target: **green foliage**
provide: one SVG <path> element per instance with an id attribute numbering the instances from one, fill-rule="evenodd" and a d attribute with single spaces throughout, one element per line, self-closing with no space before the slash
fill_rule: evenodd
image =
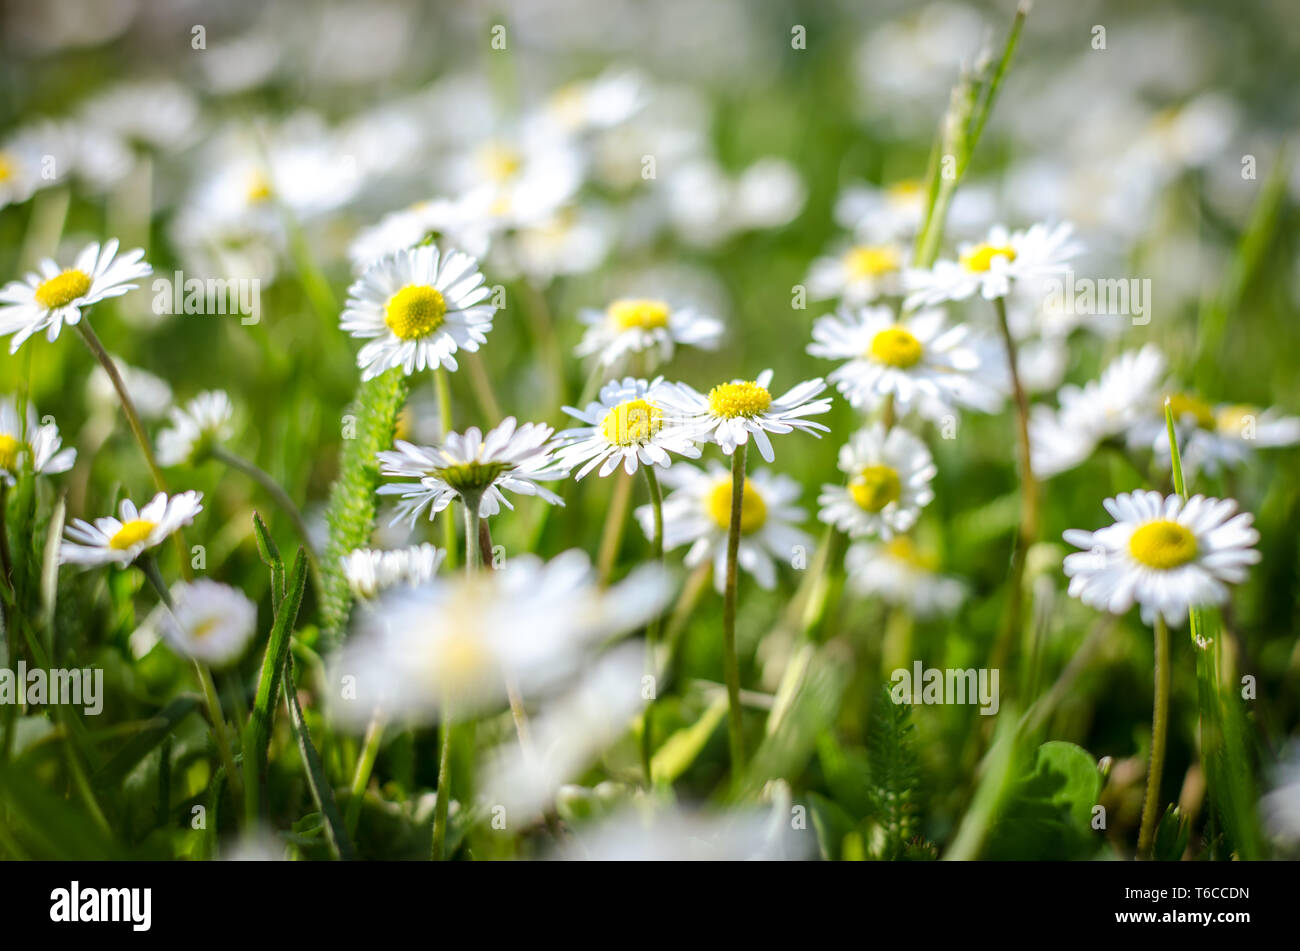
<path id="1" fill-rule="evenodd" d="M 874 713 L 872 732 L 868 741 L 867 767 L 870 778 L 870 802 L 874 816 L 884 833 L 884 841 L 880 851 L 882 859 L 898 858 L 916 833 L 919 807 L 918 799 L 920 780 L 910 704 L 895 703 L 888 688 L 882 688 Z"/>
<path id="2" fill-rule="evenodd" d="M 1050 741 L 1039 746 L 1026 768 L 1011 788 L 989 837 L 984 856 L 991 859 L 1048 859 L 1057 860 L 1086 858 L 1097 852 L 1100 842 L 1098 831 L 1092 828 L 1093 810 L 1101 791 L 1101 777 L 1093 757 L 1077 745 L 1060 741 Z"/>

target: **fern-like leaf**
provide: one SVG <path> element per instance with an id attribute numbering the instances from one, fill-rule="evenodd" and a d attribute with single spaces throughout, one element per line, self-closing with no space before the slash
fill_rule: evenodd
<path id="1" fill-rule="evenodd" d="M 868 749 L 871 783 L 871 797 L 874 815 L 885 834 L 880 858 L 893 859 L 900 857 L 916 834 L 917 827 L 919 775 L 910 705 L 895 703 L 886 686 L 876 706 Z"/>

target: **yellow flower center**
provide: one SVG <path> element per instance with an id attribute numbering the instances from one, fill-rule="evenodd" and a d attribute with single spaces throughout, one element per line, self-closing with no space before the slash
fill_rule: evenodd
<path id="1" fill-rule="evenodd" d="M 891 245 L 862 245 L 851 248 L 844 257 L 844 266 L 851 279 L 860 280 L 879 276 L 897 271 L 901 263 L 898 251 Z"/>
<path id="2" fill-rule="evenodd" d="M 1257 407 L 1246 404 L 1239 404 L 1222 408 L 1217 414 L 1216 423 L 1218 431 L 1223 434 L 1242 438 L 1247 432 L 1247 427 L 1256 423 L 1259 412 Z"/>
<path id="3" fill-rule="evenodd" d="M 24 444 L 14 437 L 7 434 L 0 434 L 0 470 L 6 470 L 12 472 L 16 471 L 20 455 L 25 449 Z"/>
<path id="4" fill-rule="evenodd" d="M 115 533 L 109 541 L 109 547 L 118 550 L 126 550 L 146 540 L 156 527 L 156 523 L 142 519 L 134 519 L 123 524 L 121 528 Z"/>
<path id="5" fill-rule="evenodd" d="M 1129 544 L 1130 554 L 1141 564 L 1162 571 L 1175 568 L 1194 560 L 1198 551 L 1198 544 L 1195 535 L 1183 525 L 1171 520 L 1159 519 L 1144 524 L 1132 534 Z"/>
<path id="6" fill-rule="evenodd" d="M 760 494 L 750 481 L 745 481 L 743 491 L 740 520 L 740 527 L 742 535 L 749 535 L 761 529 L 767 520 L 767 507 Z M 732 510 L 732 499 L 733 485 L 731 479 L 727 478 L 718 482 L 711 491 L 708 498 L 708 510 L 711 517 L 718 526 L 724 529 L 729 529 Z"/>
<path id="7" fill-rule="evenodd" d="M 652 329 L 664 327 L 668 324 L 670 310 L 664 301 L 645 299 L 620 299 L 611 303 L 607 309 L 607 315 L 614 326 L 621 331 L 636 329 Z"/>
<path id="8" fill-rule="evenodd" d="M 885 365 L 902 369 L 906 369 L 915 365 L 921 360 L 923 353 L 923 346 L 912 333 L 900 326 L 895 325 L 876 334 L 870 346 L 870 356 L 876 361 Z"/>
<path id="9" fill-rule="evenodd" d="M 36 302 L 48 310 L 64 307 L 87 293 L 92 285 L 92 278 L 80 269 L 68 269 L 53 278 L 45 281 L 36 288 L 34 295 Z"/>
<path id="10" fill-rule="evenodd" d="M 887 194 L 890 199 L 898 203 L 906 203 L 918 200 L 921 196 L 923 189 L 923 184 L 917 179 L 906 179 L 898 182 L 888 187 Z"/>
<path id="11" fill-rule="evenodd" d="M 901 535 L 894 538 L 884 545 L 885 552 L 894 559 L 920 571 L 932 572 L 937 569 L 937 560 L 930 554 L 921 552 L 916 546 L 910 537 Z"/>
<path id="12" fill-rule="evenodd" d="M 269 201 L 272 195 L 272 188 L 269 178 L 261 172 L 256 172 L 250 177 L 247 188 L 246 197 L 249 204 L 259 204 Z"/>
<path id="13" fill-rule="evenodd" d="M 996 246 L 986 243 L 982 243 L 961 254 L 961 263 L 968 271 L 977 272 L 988 272 L 995 257 L 1005 257 L 1008 262 L 1016 260 L 1017 254 L 1016 250 L 1009 245 Z"/>
<path id="14" fill-rule="evenodd" d="M 901 496 L 901 483 L 897 470 L 885 465 L 871 465 L 865 467 L 851 483 L 849 489 L 851 496 L 860 507 L 869 512 L 878 513 L 891 503 L 899 500 Z"/>
<path id="15" fill-rule="evenodd" d="M 662 410 L 654 404 L 644 399 L 633 399 L 621 403 L 609 410 L 601 424 L 600 430 L 605 439 L 612 444 L 625 447 L 643 443 L 658 433 L 663 425 Z"/>
<path id="16" fill-rule="evenodd" d="M 210 617 L 204 619 L 193 625 L 190 631 L 191 636 L 196 640 L 202 640 L 219 627 L 220 621 L 219 617 Z"/>
<path id="17" fill-rule="evenodd" d="M 766 388 L 752 382 L 744 382 L 720 384 L 712 388 L 708 396 L 708 401 L 711 412 L 716 416 L 728 418 L 744 417 L 748 418 L 756 416 L 766 411 L 772 403 L 772 396 Z"/>
<path id="18" fill-rule="evenodd" d="M 1216 422 L 1214 410 L 1208 402 L 1196 396 L 1185 393 L 1176 393 L 1169 397 L 1171 411 L 1175 419 L 1180 421 L 1185 417 L 1190 416 L 1194 419 L 1197 426 L 1207 429 L 1214 429 Z"/>
<path id="19" fill-rule="evenodd" d="M 480 161 L 484 173 L 490 180 L 498 182 L 505 182 L 515 177 L 523 166 L 523 158 L 519 153 L 512 149 L 499 144 L 492 144 L 485 147 L 480 154 Z"/>
<path id="20" fill-rule="evenodd" d="M 389 299 L 386 308 L 385 324 L 402 340 L 417 340 L 429 335 L 443 324 L 447 308 L 443 295 L 435 288 L 425 285 L 408 285 L 400 290 Z"/>
<path id="21" fill-rule="evenodd" d="M 459 691 L 475 689 L 493 675 L 494 665 L 493 656 L 481 644 L 479 638 L 472 633 L 461 631 L 449 635 L 440 642 L 437 649 L 435 675 L 443 692 L 455 694 Z"/>
<path id="22" fill-rule="evenodd" d="M 0 152 L 0 182 L 4 182 L 10 180 L 14 174 L 14 164 L 5 153 Z"/>

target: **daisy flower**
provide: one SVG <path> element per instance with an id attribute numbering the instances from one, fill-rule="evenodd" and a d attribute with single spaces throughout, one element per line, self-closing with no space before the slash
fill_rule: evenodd
<path id="1" fill-rule="evenodd" d="M 974 336 L 965 324 L 947 328 L 942 310 L 923 310 L 900 323 L 887 306 L 854 310 L 843 308 L 836 314 L 819 317 L 811 329 L 814 342 L 806 348 L 811 355 L 845 362 L 828 376 L 854 407 L 865 412 L 873 411 L 892 395 L 896 409 L 902 415 L 913 409 L 935 421 L 963 406 L 992 413 L 1002 406 L 1006 371 L 990 342 Z"/>
<path id="2" fill-rule="evenodd" d="M 441 576 L 417 587 L 391 589 L 356 618 L 356 628 L 337 659 L 337 670 L 355 676 L 356 700 L 331 697 L 330 716 L 350 728 L 365 729 L 376 706 L 389 716 L 414 722 L 436 722 L 447 712 L 455 720 L 505 706 L 509 678 L 525 696 L 554 688 L 580 671 L 585 660 L 610 637 L 637 629 L 661 609 L 671 592 L 667 577 L 658 567 L 644 566 L 609 588 L 600 588 L 587 555 L 574 549 L 546 562 L 530 554 L 513 557 L 497 571 Z"/>
<path id="3" fill-rule="evenodd" d="M 814 300 L 841 299 L 846 305 L 859 306 L 870 303 L 883 296 L 902 294 L 902 270 L 905 259 L 905 250 L 895 242 L 855 244 L 832 255 L 818 258 L 812 262 L 807 280 L 809 296 Z"/>
<path id="4" fill-rule="evenodd" d="M 1007 297 L 1013 281 L 1037 278 L 1062 270 L 1068 260 L 1080 251 L 1079 245 L 1072 240 L 1072 225 L 1066 223 L 1053 227 L 1038 223 L 1024 231 L 1011 232 L 1001 225 L 993 227 L 983 241 L 960 246 L 958 261 L 940 260 L 930 269 L 909 269 L 904 278 L 910 293 L 904 305 L 908 308 L 932 305 L 951 300 L 964 300 L 977 293 L 986 300 Z"/>
<path id="5" fill-rule="evenodd" d="M 664 402 L 671 388 L 659 378 L 649 381 L 628 377 L 606 383 L 600 391 L 598 399 L 582 410 L 566 406 L 563 411 L 586 425 L 562 431 L 557 436 L 556 462 L 570 469 L 579 467 L 575 478 L 580 479 L 598 466 L 600 477 L 606 477 L 621 465 L 628 474 L 636 473 L 639 465 L 654 465 L 667 469 L 671 464 L 670 453 L 696 459 L 702 454 L 695 442 L 693 429 L 681 425 Z"/>
<path id="6" fill-rule="evenodd" d="M 76 448 L 61 449 L 61 439 L 57 424 L 52 421 L 42 425 L 32 404 L 28 401 L 25 424 L 19 414 L 15 400 L 11 397 L 0 401 L 0 480 L 11 486 L 15 485 L 17 477 L 24 465 L 24 456 L 28 459 L 33 472 L 48 475 L 68 471 L 76 461 Z"/>
<path id="7" fill-rule="evenodd" d="M 826 388 L 823 379 L 818 378 L 798 384 L 779 398 L 774 398 L 768 389 L 774 372 L 768 368 L 751 381 L 735 380 L 714 386 L 706 396 L 685 384 L 675 384 L 666 390 L 665 403 L 681 413 L 688 426 L 697 429 L 696 437 L 717 443 L 728 456 L 738 447 L 746 444 L 752 435 L 763 459 L 770 463 L 775 458 L 768 433 L 783 434 L 798 430 L 820 437 L 817 431 L 828 432 L 828 427 L 804 418 L 830 411 L 830 397 L 815 398 Z"/>
<path id="8" fill-rule="evenodd" d="M 1138 350 L 1126 352 L 1113 360 L 1095 381 L 1090 381 L 1081 387 L 1067 384 L 1058 391 L 1059 410 L 1036 405 L 1031 413 L 1029 428 L 1033 472 L 1044 477 L 1073 468 L 1088 458 L 1102 442 L 1128 432 L 1147 409 L 1159 402 L 1160 386 L 1166 370 L 1166 362 L 1158 349 L 1151 344 Z M 1164 416 L 1161 408 L 1160 429 L 1164 430 Z"/>
<path id="9" fill-rule="evenodd" d="M 613 301 L 604 310 L 584 309 L 579 317 L 588 328 L 576 350 L 579 357 L 596 356 L 598 365 L 605 367 L 615 364 L 628 354 L 648 352 L 655 363 L 667 362 L 672 356 L 676 345 L 683 344 L 709 349 L 716 348 L 723 330 L 722 322 L 689 306 L 675 306 L 664 300 L 645 298 L 621 298 Z"/>
<path id="10" fill-rule="evenodd" d="M 1191 393 L 1177 392 L 1169 396 L 1179 441 L 1183 469 L 1190 474 L 1201 472 L 1216 476 L 1223 468 L 1236 467 L 1246 462 L 1257 448 L 1276 448 L 1300 444 L 1300 418 L 1282 415 L 1275 407 L 1265 409 L 1247 404 L 1212 404 Z M 1151 447 L 1158 463 L 1165 468 L 1169 468 L 1170 448 L 1163 412 L 1163 397 L 1146 401 L 1145 407 L 1159 407 L 1134 424 L 1129 435 L 1130 446 Z"/>
<path id="11" fill-rule="evenodd" d="M 1063 569 L 1070 578 L 1069 594 L 1098 609 L 1121 615 L 1137 601 L 1146 624 L 1160 615 L 1172 626 L 1180 625 L 1193 607 L 1221 604 L 1228 596 L 1227 584 L 1245 581 L 1247 567 L 1261 559 L 1253 547 L 1259 538 L 1250 513 L 1236 514 L 1238 504 L 1232 499 L 1221 500 L 1197 495 L 1186 501 L 1179 495 L 1163 496 L 1155 491 L 1140 491 L 1109 498 L 1102 503 L 1116 522 L 1097 531 L 1066 530 L 1064 540 L 1083 550 L 1066 556 Z"/>
<path id="12" fill-rule="evenodd" d="M 38 272 L 29 273 L 25 282 L 12 281 L 0 290 L 0 335 L 13 334 L 9 353 L 15 353 L 29 337 L 44 330 L 51 343 L 57 338 L 64 324 L 75 325 L 81 320 L 82 310 L 104 299 L 121 296 L 138 285 L 129 282 L 152 273 L 150 265 L 143 261 L 143 249 L 135 249 L 117 258 L 118 240 L 112 239 L 103 246 L 93 242 L 78 255 L 72 267 L 63 270 L 51 259 L 42 260 Z"/>
<path id="13" fill-rule="evenodd" d="M 127 566 L 148 549 L 155 547 L 175 531 L 191 523 L 202 509 L 202 492 L 188 491 L 172 497 L 160 492 L 142 508 L 138 509 L 130 499 L 123 499 L 120 505 L 120 518 L 109 516 L 96 519 L 93 525 L 77 518 L 65 531 L 66 540 L 60 546 L 60 563 L 88 566 L 111 563 Z"/>
<path id="14" fill-rule="evenodd" d="M 343 575 L 356 598 L 371 601 L 385 591 L 398 585 L 417 586 L 432 579 L 445 556 L 445 552 L 427 543 L 402 549 L 387 551 L 356 549 L 341 559 Z"/>
<path id="15" fill-rule="evenodd" d="M 255 633 L 257 621 L 257 606 L 240 591 L 230 586 L 206 579 L 178 583 L 170 589 L 171 606 L 161 605 L 152 613 L 149 623 L 176 653 L 218 667 L 229 665 L 241 656 Z"/>
<path id="16" fill-rule="evenodd" d="M 137 81 L 122 83 L 97 94 L 85 102 L 80 110 L 83 123 L 120 138 L 129 144 L 146 148 L 173 150 L 188 144 L 198 130 L 200 115 L 199 102 L 188 89 L 176 82 Z"/>
<path id="17" fill-rule="evenodd" d="M 581 185 L 584 173 L 584 159 L 568 137 L 540 125 L 519 134 L 506 134 L 487 139 L 453 160 L 448 169 L 448 182 L 457 194 L 463 194 L 466 209 L 474 218 L 497 230 L 521 227 L 543 220 L 570 201 Z"/>
<path id="18" fill-rule="evenodd" d="M 36 135 L 26 132 L 20 132 L 0 143 L 0 207 L 25 202 L 38 190 L 54 183 L 42 176 L 43 156 L 49 153 Z"/>
<path id="19" fill-rule="evenodd" d="M 474 258 L 456 250 L 443 254 L 436 246 L 428 245 L 387 255 L 371 265 L 351 287 L 340 327 L 360 338 L 374 338 L 361 349 L 357 361 L 365 381 L 399 365 L 407 376 L 418 370 L 442 366 L 453 372 L 459 367 L 454 355 L 460 348 L 472 352 L 485 342 L 496 308 L 488 300 L 490 292 Z"/>
<path id="20" fill-rule="evenodd" d="M 834 209 L 836 223 L 860 236 L 884 241 L 899 238 L 910 238 L 919 230 L 925 213 L 928 196 L 925 182 L 917 179 L 904 179 L 887 186 L 860 184 L 848 188 L 837 198 Z"/>
<path id="21" fill-rule="evenodd" d="M 879 536 L 885 540 L 909 530 L 918 518 L 920 510 L 935 497 L 929 484 L 938 470 L 925 443 L 907 430 L 896 426 L 887 431 L 881 423 L 856 431 L 839 452 L 839 469 L 849 475 L 848 485 L 825 485 L 818 499 L 820 520 L 834 526 L 852 537 Z"/>
<path id="22" fill-rule="evenodd" d="M 388 483 L 377 488 L 379 494 L 401 497 L 392 524 L 408 519 L 412 528 L 426 508 L 430 519 L 458 497 L 480 494 L 479 517 L 495 516 L 502 505 L 514 509 L 502 491 L 539 497 L 552 504 L 564 505 L 559 496 L 537 484 L 541 481 L 559 479 L 566 477 L 568 468 L 552 455 L 552 447 L 546 444 L 554 430 L 546 424 L 528 423 L 518 426 L 514 417 L 508 417 L 485 435 L 476 427 L 469 428 L 464 434 L 450 433 L 439 447 L 422 447 L 397 439 L 396 449 L 378 453 L 382 475 L 414 480 Z"/>
<path id="23" fill-rule="evenodd" d="M 850 546 L 845 557 L 846 576 L 850 587 L 861 595 L 879 597 L 887 603 L 906 609 L 919 619 L 951 615 L 959 608 L 966 595 L 965 585 L 959 580 L 938 573 L 938 560 L 917 547 L 910 536 L 899 535 L 886 542 L 858 542 Z"/>
<path id="24" fill-rule="evenodd" d="M 645 78 L 636 72 L 611 68 L 598 76 L 587 80 L 568 83 L 555 90 L 546 100 L 539 115 L 539 121 L 552 124 L 563 133 L 571 135 L 610 128 L 628 120 L 646 105 L 649 94 Z"/>
<path id="25" fill-rule="evenodd" d="M 384 216 L 374 225 L 360 231 L 347 251 L 356 273 L 363 273 L 368 266 L 380 258 L 398 251 L 411 249 L 431 238 L 451 244 L 476 258 L 480 258 L 487 253 L 490 243 L 488 232 L 469 219 L 462 204 L 443 199 L 418 203 Z"/>
<path id="26" fill-rule="evenodd" d="M 234 410 L 228 394 L 220 390 L 202 392 L 183 407 L 172 408 L 170 415 L 171 426 L 160 433 L 157 440 L 157 459 L 161 465 L 167 467 L 199 461 L 215 446 L 230 438 L 234 434 L 231 422 Z"/>
<path id="27" fill-rule="evenodd" d="M 128 364 L 116 356 L 110 356 L 138 412 L 142 419 L 160 419 L 168 413 L 173 403 L 173 395 L 170 384 L 153 374 Z M 102 414 L 106 407 L 115 417 L 119 398 L 112 381 L 102 365 L 97 363 L 92 369 L 86 382 L 85 397 L 91 414 Z"/>
<path id="28" fill-rule="evenodd" d="M 686 463 L 665 471 L 661 477 L 665 485 L 673 490 L 663 502 L 664 550 L 690 545 L 683 562 L 690 568 L 711 560 L 716 591 L 724 590 L 733 485 L 731 472 L 715 460 L 704 470 Z M 812 551 L 812 538 L 797 526 L 805 520 L 806 512 L 794 504 L 801 494 L 801 486 L 788 476 L 759 470 L 747 475 L 744 485 L 740 521 L 741 532 L 737 564 L 754 577 L 761 588 L 770 589 L 776 585 L 776 562 L 790 564 L 797 550 Z M 653 536 L 653 508 L 643 504 L 635 513 L 648 539 Z"/>

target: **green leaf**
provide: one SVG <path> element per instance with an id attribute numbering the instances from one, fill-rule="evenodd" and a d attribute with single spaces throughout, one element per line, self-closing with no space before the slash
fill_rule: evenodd
<path id="1" fill-rule="evenodd" d="M 293 662 L 290 656 L 285 662 L 285 702 L 289 712 L 291 725 L 307 775 L 309 786 L 318 809 L 325 820 L 325 831 L 331 847 L 331 851 L 336 859 L 349 860 L 353 859 L 353 850 L 333 793 L 316 750 L 312 743 L 297 697 L 297 691 L 293 676 Z"/>
<path id="2" fill-rule="evenodd" d="M 1158 861 L 1179 861 L 1185 853 L 1190 837 L 1190 827 L 1183 818 L 1178 807 L 1170 804 L 1157 827 L 1153 850 L 1153 858 Z"/>
<path id="3" fill-rule="evenodd" d="M 846 749 L 828 730 L 817 741 L 818 759 L 827 784 L 835 800 L 858 820 L 868 818 L 873 812 L 871 770 L 867 756 L 857 750 Z"/>
<path id="4" fill-rule="evenodd" d="M 99 788 L 107 788 L 119 783 L 152 751 L 171 736 L 178 723 L 199 706 L 201 698 L 194 694 L 184 694 L 173 699 L 156 715 L 148 720 L 136 734 L 113 755 L 93 777 L 93 784 Z"/>
<path id="5" fill-rule="evenodd" d="M 716 730 L 727 714 L 727 698 L 724 693 L 716 699 L 693 724 L 676 731 L 655 752 L 651 762 L 651 774 L 654 782 L 671 784 L 683 774 L 699 756 Z"/>
<path id="6" fill-rule="evenodd" d="M 1092 756 L 1077 745 L 1060 741 L 1050 741 L 1038 747 L 1028 769 L 1013 785 L 991 831 L 984 857 L 997 860 L 1083 859 L 1095 853 L 1101 841 L 1092 827 L 1092 814 L 1101 790 L 1101 775 Z"/>
<path id="7" fill-rule="evenodd" d="M 889 686 L 882 686 L 873 719 L 873 727 L 868 746 L 869 794 L 871 811 L 884 830 L 885 841 L 880 852 L 881 858 L 896 859 L 917 831 L 919 773 L 910 704 L 895 703 Z"/>

